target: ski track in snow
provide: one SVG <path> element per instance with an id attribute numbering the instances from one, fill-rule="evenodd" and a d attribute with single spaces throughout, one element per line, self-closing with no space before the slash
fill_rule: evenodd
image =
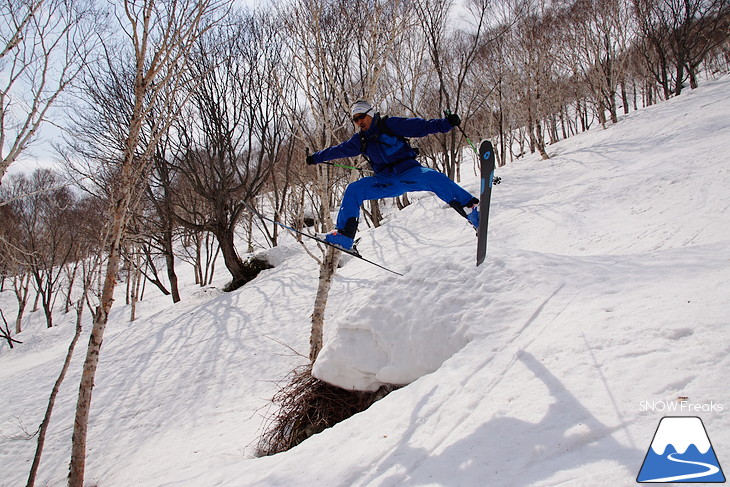
<path id="1" fill-rule="evenodd" d="M 318 268 L 291 239 L 269 253 L 278 265 L 235 293 L 221 293 L 225 275 L 209 288 L 185 287 L 183 301 L 174 306 L 149 288 L 137 321 L 129 324 L 123 294 L 118 295 L 106 335 L 93 398 L 86 483 L 106 486 L 477 486 L 632 486 L 662 413 L 640 410 L 640 401 L 671 401 L 681 394 L 695 403 L 721 403 L 726 412 L 700 412 L 721 462 L 730 450 L 730 400 L 724 372 L 730 369 L 730 293 L 730 167 L 726 144 L 730 137 L 730 76 L 671 100 L 627 115 L 607 130 L 595 129 L 548 147 L 548 162 L 534 155 L 496 170 L 504 182 L 493 189 L 487 261 L 476 269 L 474 232 L 453 210 L 428 193 L 412 194 L 413 204 L 401 211 L 389 210 L 380 229 L 362 229 L 359 249 L 366 257 L 405 274 L 400 278 L 355 259 L 344 259 L 330 291 L 320 373 L 344 382 L 392 380 L 411 382 L 358 415 L 310 439 L 289 452 L 266 458 L 252 458 L 253 447 L 265 424 L 269 401 L 288 372 L 306 362 Z M 44 330 L 41 313 L 28 313 L 21 347 L 0 349 L 0 462 L 6 469 L 0 485 L 24 485 L 35 443 L 22 436 L 38 424 L 73 331 L 73 317 L 59 318 L 57 328 Z M 56 406 L 37 485 L 65 486 L 75 399 L 87 335 L 81 340 Z M 0 305 L 9 318 L 15 311 L 13 292 L 2 292 Z M 476 194 L 479 182 L 466 165 L 463 186 Z M 181 281 L 192 282 L 190 271 L 181 264 Z"/>

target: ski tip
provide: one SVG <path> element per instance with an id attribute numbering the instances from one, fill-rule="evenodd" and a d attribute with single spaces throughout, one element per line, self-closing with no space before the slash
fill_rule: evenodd
<path id="1" fill-rule="evenodd" d="M 483 140 L 480 145 L 479 152 L 479 156 L 485 161 L 494 161 L 494 150 L 491 141 L 487 140 Z"/>

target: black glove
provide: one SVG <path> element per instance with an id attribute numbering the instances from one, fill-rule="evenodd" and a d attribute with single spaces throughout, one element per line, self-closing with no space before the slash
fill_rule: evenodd
<path id="1" fill-rule="evenodd" d="M 461 122 L 460 118 L 457 114 L 446 111 L 445 113 L 447 121 L 454 127 L 459 126 Z"/>
<path id="2" fill-rule="evenodd" d="M 307 155 L 306 160 L 306 164 L 308 165 L 312 165 L 317 164 L 314 160 L 313 156 L 311 155 Z"/>

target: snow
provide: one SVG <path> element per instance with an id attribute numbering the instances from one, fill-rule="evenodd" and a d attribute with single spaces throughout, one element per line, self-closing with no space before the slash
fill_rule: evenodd
<path id="1" fill-rule="evenodd" d="M 381 382 L 408 383 L 365 411 L 310 439 L 288 452 L 265 458 L 252 457 L 279 380 L 307 361 L 311 315 L 318 274 L 316 263 L 293 241 L 273 251 L 277 265 L 237 292 L 223 293 L 224 276 L 210 288 L 193 287 L 188 270 L 181 264 L 183 302 L 174 305 L 149 289 L 132 324 L 121 294 L 109 320 L 93 397 L 86 478 L 88 485 L 113 486 L 536 486 L 632 486 L 662 416 L 680 414 L 646 404 L 673 405 L 681 395 L 701 408 L 683 415 L 701 417 L 721 465 L 730 457 L 730 390 L 725 379 L 730 366 L 730 167 L 727 146 L 730 135 L 730 76 L 628 116 L 606 130 L 596 129 L 550 146 L 548 162 L 532 156 L 497 169 L 504 183 L 494 188 L 487 261 L 475 268 L 475 233 L 454 211 L 428 193 L 412 194 L 414 203 L 402 211 L 391 211 L 381 228 L 362 230 L 361 253 L 405 275 L 401 278 L 356 259 L 346 260 L 334 279 L 326 316 L 325 347 L 315 368 L 318 375 L 346 387 L 374 388 Z M 0 464 L 5 467 L 0 485 L 24 485 L 36 442 L 24 436 L 39 424 L 73 331 L 73 317 L 58 317 L 58 326 L 46 331 L 41 312 L 29 314 L 15 350 L 0 348 Z M 86 337 L 80 343 L 55 408 L 37 485 L 65 486 L 76 395 Z M 0 305 L 7 316 L 14 316 L 14 297 L 9 290 L 0 294 Z M 475 193 L 479 183 L 467 167 L 463 185 Z"/>

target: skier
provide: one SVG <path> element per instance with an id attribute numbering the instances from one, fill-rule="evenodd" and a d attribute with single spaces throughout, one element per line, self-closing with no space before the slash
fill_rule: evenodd
<path id="1" fill-rule="evenodd" d="M 360 215 L 360 206 L 364 201 L 398 196 L 411 191 L 431 191 L 465 217 L 477 229 L 479 225 L 479 200 L 442 173 L 422 166 L 416 159 L 418 151 L 411 147 L 406 137 L 422 137 L 436 133 L 447 133 L 461 123 L 457 114 L 449 114 L 443 119 L 426 120 L 418 118 L 387 117 L 375 112 L 371 104 L 363 100 L 358 100 L 351 107 L 352 122 L 360 129 L 349 140 L 338 145 L 324 149 L 307 156 L 306 163 L 310 165 L 337 159 L 356 156 L 361 154 L 365 156 L 374 172 L 374 176 L 364 177 L 352 183 L 346 188 L 336 222 L 336 229 L 325 235 L 325 240 L 348 251 L 352 249 Z"/>

